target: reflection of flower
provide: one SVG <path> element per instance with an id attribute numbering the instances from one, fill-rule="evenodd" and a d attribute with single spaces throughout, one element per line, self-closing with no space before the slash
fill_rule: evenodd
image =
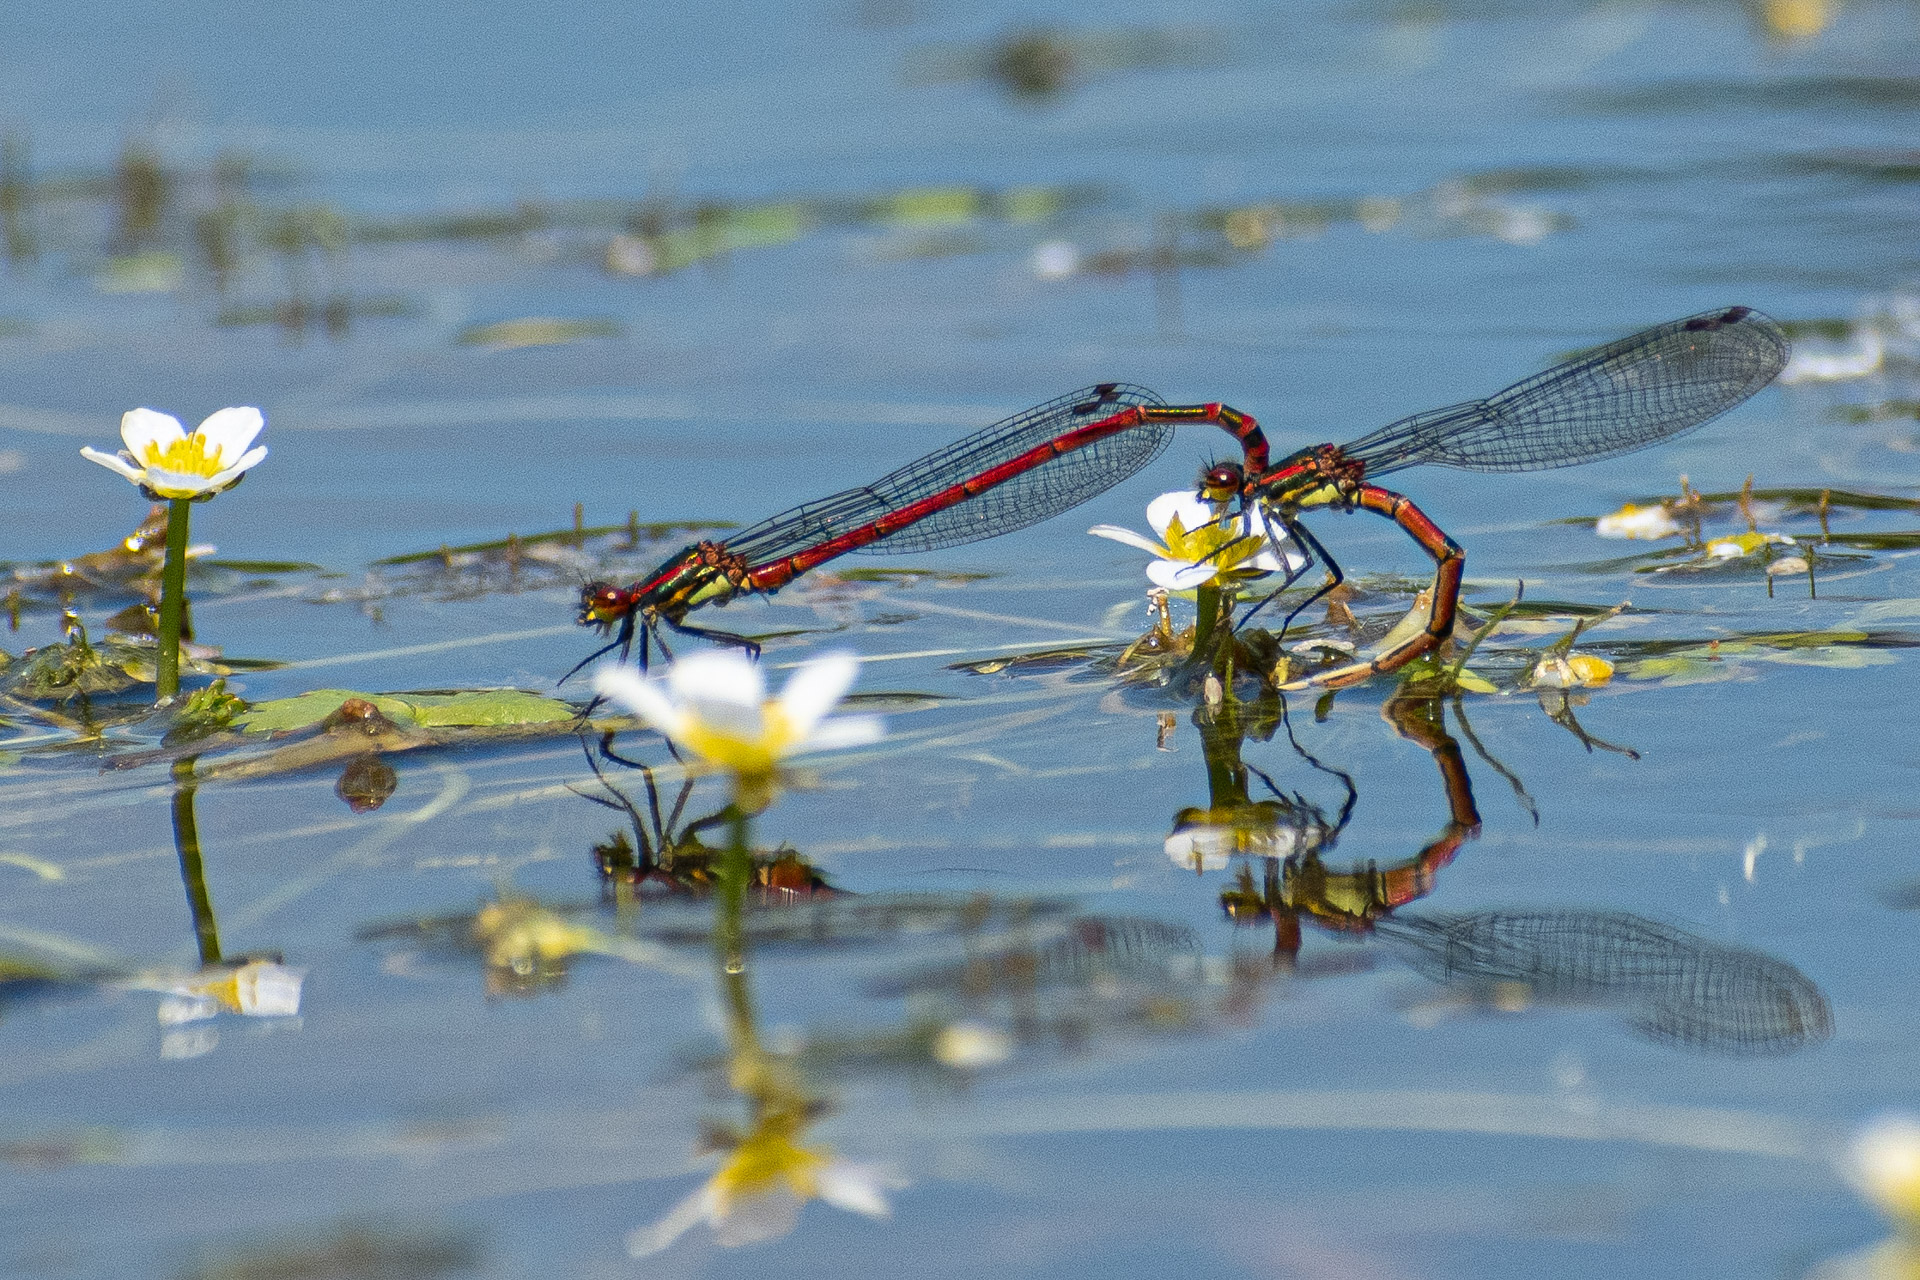
<path id="1" fill-rule="evenodd" d="M 267 960 L 250 960 L 233 967 L 215 966 L 195 974 L 174 978 L 158 977 L 135 981 L 132 985 L 160 991 L 167 995 L 158 1008 L 159 1019 L 165 1026 L 213 1018 L 222 1010 L 252 1017 L 289 1017 L 299 1014 L 304 970 Z"/>
<path id="2" fill-rule="evenodd" d="M 1920 1121 L 1908 1115 L 1885 1116 L 1868 1125 L 1855 1139 L 1849 1151 L 1848 1171 L 1855 1186 L 1898 1222 L 1910 1227 L 1920 1227 Z"/>
<path id="3" fill-rule="evenodd" d="M 729 1247 L 758 1243 L 785 1235 L 796 1225 L 801 1204 L 815 1197 L 844 1210 L 882 1219 L 891 1213 L 885 1191 L 899 1184 L 882 1169 L 834 1158 L 825 1148 L 804 1146 L 799 1141 L 806 1122 L 804 1113 L 778 1108 L 766 1113 L 754 1131 L 737 1144 L 717 1172 L 654 1224 L 633 1230 L 626 1239 L 630 1255 L 641 1258 L 664 1250 L 702 1220 L 713 1229 L 717 1243 Z"/>
<path id="4" fill-rule="evenodd" d="M 81 455 L 116 472 L 156 499 L 190 499 L 210 497 L 236 484 L 244 473 L 266 457 L 266 446 L 249 447 L 265 423 L 260 410 L 252 407 L 230 407 L 208 416 L 190 436 L 176 417 L 150 409 L 136 408 L 123 415 L 121 432 L 126 448 L 115 455 L 84 446 Z"/>
<path id="5" fill-rule="evenodd" d="M 1164 840 L 1164 853 L 1173 863 L 1196 873 L 1224 869 L 1232 857 L 1241 856 L 1284 859 L 1318 852 L 1331 834 L 1324 823 L 1304 813 L 1291 813 L 1271 801 L 1210 809 L 1186 809 L 1176 815 L 1174 831 Z"/>
<path id="6" fill-rule="evenodd" d="M 849 654 L 827 654 L 803 664 L 789 680 L 778 699 L 768 699 L 760 667 L 736 651 L 697 653 L 673 664 L 664 681 L 645 678 L 628 666 L 604 669 L 595 676 L 595 690 L 623 705 L 665 736 L 708 761 L 745 779 L 769 779 L 784 758 L 800 752 L 858 745 L 878 740 L 884 732 L 881 720 L 868 716 L 826 718 L 854 682 L 858 662 Z"/>
<path id="7" fill-rule="evenodd" d="M 1909 1115 L 1890 1115 L 1872 1122 L 1856 1136 L 1841 1164 L 1856 1189 L 1895 1221 L 1897 1232 L 1877 1245 L 1825 1262 L 1810 1273 L 1809 1280 L 1913 1280 L 1920 1275 L 1920 1121 Z"/>
<path id="8" fill-rule="evenodd" d="M 1682 530 L 1665 504 L 1642 507 L 1629 503 L 1616 512 L 1597 518 L 1594 531 L 1599 537 L 1617 539 L 1659 539 L 1680 534 Z"/>
<path id="9" fill-rule="evenodd" d="M 1280 533 L 1272 532 L 1257 506 L 1237 515 L 1225 516 L 1190 490 L 1160 494 L 1147 508 L 1148 522 L 1160 539 L 1158 543 L 1132 530 L 1112 525 L 1096 525 L 1089 533 L 1144 550 L 1157 557 L 1145 570 L 1155 585 L 1171 590 L 1185 590 L 1213 584 L 1225 578 L 1295 570 L 1305 566 L 1305 556 Z"/>
<path id="10" fill-rule="evenodd" d="M 944 1026 L 936 1034 L 932 1049 L 935 1060 L 954 1070 L 970 1071 L 998 1065 L 1008 1060 L 1014 1051 L 1014 1040 L 1005 1032 L 989 1024 L 962 1019 Z"/>

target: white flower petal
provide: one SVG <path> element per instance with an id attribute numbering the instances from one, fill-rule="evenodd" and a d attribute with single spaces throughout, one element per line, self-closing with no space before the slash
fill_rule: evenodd
<path id="1" fill-rule="evenodd" d="M 685 713 L 667 695 L 659 682 L 647 679 L 632 667 L 617 665 L 599 669 L 593 676 L 592 685 L 596 693 L 617 703 L 655 729 L 671 738 L 679 737 L 685 723 Z"/>
<path id="2" fill-rule="evenodd" d="M 1196 872 L 1224 870 L 1229 864 L 1230 840 L 1223 838 L 1222 829 L 1208 825 L 1199 825 L 1174 832 L 1165 839 L 1163 846 L 1166 856 L 1177 865 Z"/>
<path id="3" fill-rule="evenodd" d="M 1561 655 L 1540 659 L 1533 670 L 1531 677 L 1533 685 L 1540 688 L 1563 689 L 1575 687 L 1581 683 L 1566 658 Z"/>
<path id="4" fill-rule="evenodd" d="M 1164 540 L 1173 521 L 1177 517 L 1184 531 L 1190 533 L 1216 519 L 1214 508 L 1189 489 L 1161 494 L 1149 503 L 1146 513 L 1150 526 Z"/>
<path id="5" fill-rule="evenodd" d="M 857 678 L 859 663 L 851 653 L 837 652 L 818 656 L 799 667 L 788 680 L 780 696 L 780 706 L 795 741 L 806 741 L 831 710 L 845 695 Z"/>
<path id="6" fill-rule="evenodd" d="M 1210 563 L 1190 564 L 1163 559 L 1154 561 L 1146 566 L 1146 574 L 1154 584 L 1172 591 L 1193 589 L 1213 581 L 1216 576 L 1216 566 Z"/>
<path id="7" fill-rule="evenodd" d="M 192 498 L 213 490 L 212 477 L 193 473 L 171 471 L 157 465 L 150 465 L 144 470 L 143 482 L 144 486 L 164 498 Z"/>
<path id="8" fill-rule="evenodd" d="M 668 675 L 668 688 L 687 713 L 706 727 L 725 736 L 743 741 L 758 741 L 764 733 L 765 682 L 759 666 L 737 650 L 698 652 L 674 663 Z"/>
<path id="9" fill-rule="evenodd" d="M 885 721 L 878 716 L 848 716 L 829 719 L 819 723 L 795 749 L 808 751 L 829 750 L 869 744 L 885 738 Z"/>
<path id="10" fill-rule="evenodd" d="M 1163 558 L 1169 554 L 1168 549 L 1159 543 L 1133 530 L 1119 526 L 1103 524 L 1092 527 L 1087 531 L 1090 535 L 1118 542 Z"/>
<path id="11" fill-rule="evenodd" d="M 125 453 L 111 454 L 89 447 L 82 447 L 80 451 L 81 455 L 91 461 L 109 468 L 135 484 L 141 483 L 144 479 L 144 470 L 134 465 L 132 460 Z"/>
<path id="12" fill-rule="evenodd" d="M 634 1229 L 626 1238 L 626 1246 L 629 1256 L 639 1258 L 658 1253 L 669 1247 L 690 1229 L 701 1221 L 715 1221 L 719 1213 L 718 1194 L 709 1182 L 700 1187 L 679 1202 L 663 1217 L 655 1223 Z"/>
<path id="13" fill-rule="evenodd" d="M 251 406 L 224 408 L 207 417 L 195 431 L 204 441 L 210 458 L 217 453 L 222 462 L 231 465 L 233 459 L 240 458 L 264 426 L 264 417 L 259 409 Z"/>
<path id="14" fill-rule="evenodd" d="M 137 462 L 143 457 L 149 445 L 156 445 L 164 450 L 167 446 L 186 437 L 186 432 L 181 422 L 172 415 L 144 407 L 131 410 L 123 415 L 121 427 L 122 439 Z"/>
<path id="15" fill-rule="evenodd" d="M 241 457 L 238 462 L 217 472 L 211 479 L 210 485 L 217 490 L 223 490 L 236 482 L 239 476 L 256 465 L 267 456 L 268 450 L 266 446 L 258 446 Z"/>
<path id="16" fill-rule="evenodd" d="M 818 1194 L 823 1201 L 838 1208 L 876 1218 L 890 1217 L 891 1209 L 884 1192 L 893 1182 L 880 1166 L 860 1164 L 837 1159 L 828 1162 L 818 1173 Z"/>
<path id="17" fill-rule="evenodd" d="M 243 966 L 235 975 L 237 1001 L 241 1014 L 257 1017 L 281 1017 L 298 1015 L 305 970 L 265 961 L 256 961 Z"/>

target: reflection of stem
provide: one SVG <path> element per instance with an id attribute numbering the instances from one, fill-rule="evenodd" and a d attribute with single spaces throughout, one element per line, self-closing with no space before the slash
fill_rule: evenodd
<path id="1" fill-rule="evenodd" d="M 187 757 L 174 763 L 173 825 L 177 853 L 193 921 L 202 966 L 219 963 L 222 956 L 215 915 L 205 880 L 194 806 L 197 783 L 194 774 L 195 757 Z"/>
<path id="2" fill-rule="evenodd" d="M 173 698 L 179 690 L 180 643 L 184 606 L 190 499 L 171 499 L 169 510 L 159 625 L 156 689 L 157 701 L 164 703 Z"/>
<path id="3" fill-rule="evenodd" d="M 1200 733 L 1208 780 L 1210 808 L 1216 810 L 1249 805 L 1248 772 L 1240 757 L 1242 737 L 1236 717 L 1224 723 L 1201 710 L 1195 713 L 1194 722 Z"/>
<path id="4" fill-rule="evenodd" d="M 746 893 L 752 869 L 749 845 L 749 817 L 737 801 L 727 810 L 729 841 L 721 864 L 715 939 L 719 962 L 727 977 L 730 1007 L 736 1011 L 736 1021 L 751 1027 L 751 1002 L 746 983 L 746 972 L 743 915 Z"/>
<path id="5" fill-rule="evenodd" d="M 1580 725 L 1573 711 L 1573 704 L 1567 692 L 1562 690 L 1558 692 L 1558 711 L 1549 706 L 1549 695 L 1545 690 L 1539 693 L 1540 704 L 1551 720 L 1572 732 L 1589 752 L 1597 748 L 1623 755 L 1630 759 L 1637 760 L 1641 758 L 1640 753 L 1633 748 L 1613 743 L 1590 734 Z"/>

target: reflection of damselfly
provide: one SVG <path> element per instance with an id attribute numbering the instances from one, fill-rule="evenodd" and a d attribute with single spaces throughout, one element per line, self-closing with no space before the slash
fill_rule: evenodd
<path id="1" fill-rule="evenodd" d="M 788 510 L 724 542 L 697 542 L 630 587 L 595 582 L 583 590 L 579 621 L 618 634 L 606 649 L 628 650 L 641 627 L 641 663 L 660 626 L 757 650 L 745 637 L 685 625 L 690 611 L 752 593 L 771 594 L 806 571 L 849 552 L 917 552 L 982 540 L 1041 522 L 1111 487 L 1146 465 L 1164 449 L 1176 424 L 1220 425 L 1242 443 L 1245 462 L 1212 467 L 1202 479 L 1203 492 L 1225 503 L 1262 504 L 1288 533 L 1327 564 L 1336 585 L 1340 569 L 1296 517 L 1306 508 L 1365 509 L 1397 521 L 1436 562 L 1438 573 L 1426 630 L 1374 659 L 1317 675 L 1303 684 L 1337 688 L 1391 670 L 1434 648 L 1451 633 L 1464 564 L 1464 550 L 1404 497 L 1369 482 L 1372 477 L 1424 463 L 1487 471 L 1526 471 L 1588 462 L 1638 449 L 1705 423 L 1758 391 L 1784 366 L 1788 342 L 1774 321 L 1743 306 L 1658 325 L 1549 370 L 1490 397 L 1405 418 L 1346 446 L 1318 445 L 1275 463 L 1256 420 L 1221 403 L 1170 407 L 1142 388 L 1111 382 L 1037 406 L 897 470 L 873 484 Z"/>

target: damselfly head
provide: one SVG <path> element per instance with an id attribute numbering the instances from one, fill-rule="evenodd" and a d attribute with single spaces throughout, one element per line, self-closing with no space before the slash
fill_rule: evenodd
<path id="1" fill-rule="evenodd" d="M 1244 471 L 1237 462 L 1225 462 L 1210 465 L 1201 472 L 1198 483 L 1198 496 L 1207 502 L 1218 503 L 1228 502 L 1239 496 L 1244 482 Z"/>
<path id="2" fill-rule="evenodd" d="M 582 587 L 579 613 L 577 619 L 578 625 L 594 627 L 604 633 L 631 614 L 636 602 L 632 591 L 603 582 L 590 582 Z"/>

